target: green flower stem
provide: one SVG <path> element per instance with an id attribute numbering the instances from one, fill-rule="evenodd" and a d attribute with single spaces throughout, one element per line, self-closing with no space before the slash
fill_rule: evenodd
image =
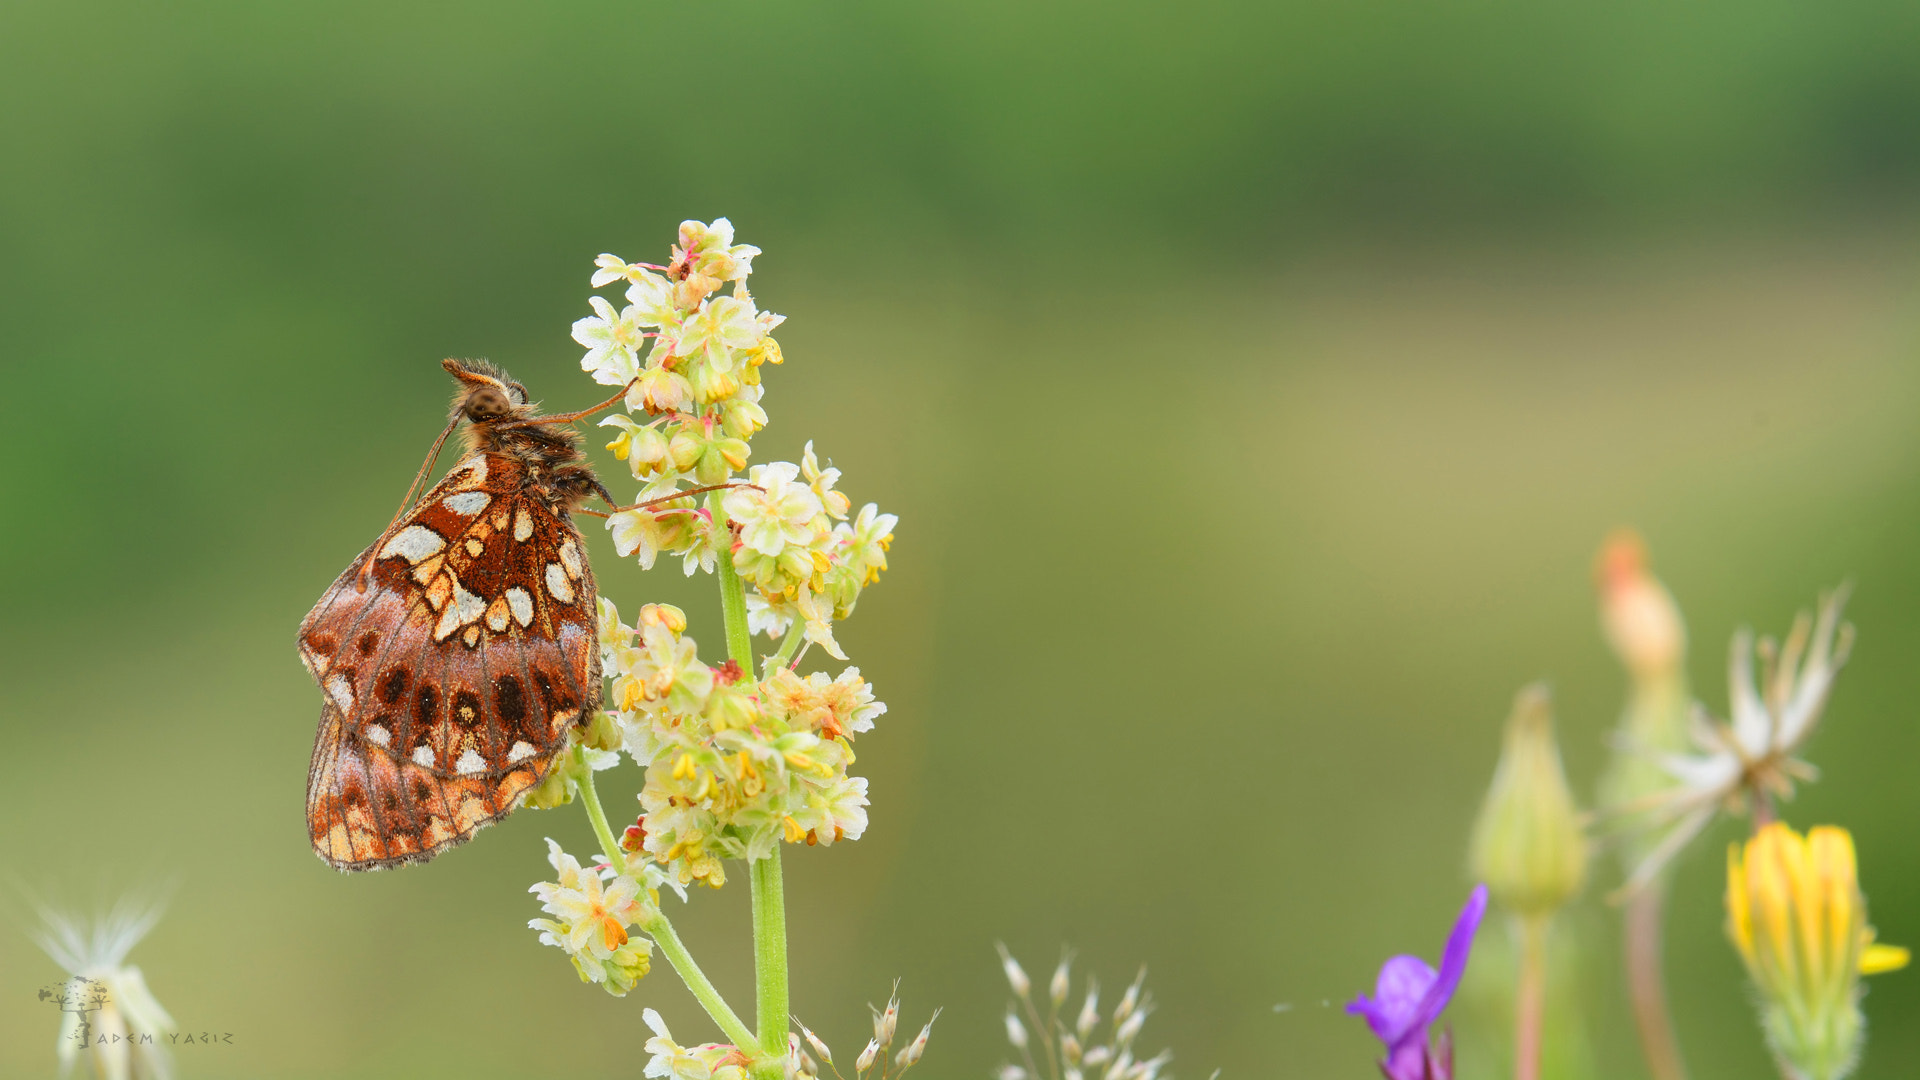
<path id="1" fill-rule="evenodd" d="M 783 1074 L 789 1026 L 789 991 L 786 923 L 784 909 L 781 851 L 777 845 L 768 856 L 750 863 L 757 990 L 757 1018 L 760 1048 L 779 1065 L 770 1075 L 777 1078 Z"/>
<path id="2" fill-rule="evenodd" d="M 737 1046 L 747 1048 L 755 1046 L 753 1036 L 742 1020 L 734 1013 L 691 956 L 664 913 L 639 925 L 653 940 L 667 958 L 689 989 L 726 1036 Z"/>
<path id="3" fill-rule="evenodd" d="M 765 660 L 763 677 L 771 675 L 777 668 L 784 666 L 792 660 L 794 654 L 805 637 L 805 625 L 797 620 L 783 640 L 777 652 Z"/>
<path id="4" fill-rule="evenodd" d="M 587 768 L 578 783 L 581 799 L 602 850 L 611 865 L 620 873 L 626 873 L 627 867 L 623 852 L 609 825 L 595 787 L 592 770 Z M 571 753 L 579 753 L 577 749 Z"/>
<path id="5" fill-rule="evenodd" d="M 754 1064 L 753 1073 L 760 1080 L 777 1080 L 784 1076 L 789 1026 L 789 983 L 781 853 L 778 843 L 764 859 L 749 860 L 756 981 L 756 1019 L 759 1030 L 757 1045 L 764 1056 Z M 723 546 L 716 561 L 729 656 L 749 678 L 755 673 L 743 584 L 733 566 L 729 551 Z M 727 518 L 717 495 L 709 497 L 708 505 L 718 534 L 726 537 Z M 753 1044 L 752 1040 L 735 1043 L 744 1048 Z"/>
<path id="6" fill-rule="evenodd" d="M 728 545 L 716 545 L 720 547 L 716 559 L 717 576 L 719 580 L 728 656 L 741 666 L 743 674 L 750 678 L 755 675 L 751 637 L 748 625 L 744 586 L 733 565 Z M 730 535 L 727 515 L 722 507 L 719 494 L 708 497 L 708 508 L 713 517 L 716 533 L 722 536 Z"/>
<path id="7" fill-rule="evenodd" d="M 1516 995 L 1515 1044 L 1515 1080 L 1539 1080 L 1543 1024 L 1545 1010 L 1547 938 L 1550 916 L 1521 916 L 1519 923 L 1521 942 L 1520 969 Z"/>
<path id="8" fill-rule="evenodd" d="M 738 1046 L 753 1046 L 753 1035 L 728 1005 L 691 956 L 664 913 L 657 913 L 654 917 L 639 924 L 639 928 L 649 935 L 667 958 L 689 989 L 724 1033 Z M 605 856 L 618 871 L 625 873 L 627 868 L 623 853 L 610 828 L 594 784 L 592 772 L 588 769 L 578 782 L 581 799 Z"/>

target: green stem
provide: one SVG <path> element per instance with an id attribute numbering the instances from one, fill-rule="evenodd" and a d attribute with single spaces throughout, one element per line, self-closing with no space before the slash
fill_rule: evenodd
<path id="1" fill-rule="evenodd" d="M 649 935 L 667 958 L 689 989 L 724 1033 L 738 1046 L 749 1047 L 753 1045 L 752 1034 L 728 1005 L 691 956 L 664 913 L 656 913 L 654 917 L 639 924 L 639 928 Z M 621 873 L 628 872 L 624 854 L 610 827 L 596 790 L 590 769 L 577 781 L 582 802 L 606 858 Z"/>
<path id="2" fill-rule="evenodd" d="M 797 620 L 783 640 L 777 652 L 765 660 L 763 677 L 769 676 L 778 668 L 784 666 L 792 660 L 794 654 L 805 637 L 805 624 Z"/>
<path id="3" fill-rule="evenodd" d="M 767 1054 L 783 1060 L 787 1050 L 789 999 L 787 940 L 784 906 L 781 853 L 777 845 L 768 856 L 750 863 L 757 992 L 757 1018 L 760 1048 Z"/>
<path id="4" fill-rule="evenodd" d="M 739 664 L 744 675 L 751 679 L 755 675 L 751 637 L 748 625 L 744 586 L 735 569 L 730 554 L 730 544 L 716 543 L 717 550 L 716 565 L 720 588 L 727 647 L 729 658 Z M 713 517 L 716 537 L 731 537 L 728 520 L 717 494 L 708 498 L 708 507 Z"/>
<path id="5" fill-rule="evenodd" d="M 591 769 L 586 769 L 578 782 L 582 802 L 604 854 L 615 870 L 623 874 L 628 870 L 623 851 L 611 830 L 603 808 L 597 794 Z"/>
<path id="6" fill-rule="evenodd" d="M 736 1046 L 751 1049 L 754 1045 L 753 1036 L 742 1020 L 733 1012 L 693 959 L 664 914 L 659 914 L 640 926 L 653 940 L 675 969 L 689 989 L 722 1031 Z"/>
<path id="7" fill-rule="evenodd" d="M 761 1080 L 777 1080 L 784 1076 L 789 1026 L 789 982 L 781 855 L 778 843 L 765 858 L 749 861 L 756 982 L 756 1019 L 759 1030 L 757 1044 L 764 1057 L 754 1065 L 754 1075 Z M 724 544 L 716 560 L 729 658 L 739 665 L 749 679 L 755 673 L 743 586 Z M 708 504 L 719 537 L 729 536 L 727 517 L 717 496 L 710 496 Z M 736 1043 L 744 1048 L 753 1043 Z"/>

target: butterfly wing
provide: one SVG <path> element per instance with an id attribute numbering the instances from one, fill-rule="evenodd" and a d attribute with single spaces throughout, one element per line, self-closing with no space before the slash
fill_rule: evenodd
<path id="1" fill-rule="evenodd" d="M 519 460 L 480 452 L 459 463 L 375 549 L 364 551 L 329 588 L 301 625 L 298 651 L 325 695 L 308 782 L 307 814 L 312 844 L 322 859 L 342 870 L 374 869 L 428 859 L 512 811 L 547 772 L 566 743 L 567 729 L 590 718 L 600 702 L 599 655 L 595 633 L 595 587 L 579 533 L 547 503 Z M 362 592 L 362 570 L 370 558 L 375 564 Z"/>

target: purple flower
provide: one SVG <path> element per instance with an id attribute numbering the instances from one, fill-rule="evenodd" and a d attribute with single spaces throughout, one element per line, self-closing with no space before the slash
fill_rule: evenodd
<path id="1" fill-rule="evenodd" d="M 1484 916 L 1488 900 L 1486 885 L 1476 886 L 1450 933 L 1438 972 L 1418 957 L 1403 954 L 1389 959 L 1380 970 L 1373 1000 L 1362 995 L 1347 1006 L 1347 1012 L 1364 1016 L 1375 1035 L 1386 1045 L 1386 1055 L 1379 1064 L 1387 1080 L 1452 1080 L 1451 1037 L 1431 1038 L 1428 1030 L 1448 1004 L 1463 975 L 1477 930 Z"/>

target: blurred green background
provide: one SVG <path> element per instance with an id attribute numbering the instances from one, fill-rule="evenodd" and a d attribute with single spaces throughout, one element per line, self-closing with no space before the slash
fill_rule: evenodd
<path id="1" fill-rule="evenodd" d="M 557 409 L 595 401 L 568 336 L 596 253 L 659 259 L 681 218 L 727 215 L 761 248 L 757 298 L 789 316 L 756 459 L 792 457 L 809 437 L 847 473 L 843 489 L 901 515 L 893 567 L 840 637 L 893 709 L 860 745 L 874 822 L 860 843 L 788 858 L 797 1013 L 849 1058 L 896 975 L 913 1024 L 942 1004 L 925 1075 L 980 1078 L 1003 1057 L 996 938 L 1043 976 L 1064 942 L 1116 989 L 1144 961 L 1161 1002 L 1142 1042 L 1174 1047 L 1180 1077 L 1372 1077 L 1372 1039 L 1339 1009 L 1394 951 L 1434 953 L 1466 890 L 1464 844 L 1515 688 L 1551 679 L 1572 778 L 1589 792 L 1624 686 L 1597 632 L 1588 564 L 1610 527 L 1638 525 L 1690 619 L 1696 687 L 1723 710 L 1725 641 L 1742 621 L 1776 632 L 1823 587 L 1853 577 L 1859 644 L 1810 755 L 1826 775 L 1787 809 L 1790 821 L 1851 825 L 1883 940 L 1920 943 L 1914 652 L 1920 645 L 1920 384 L 1914 298 L 1920 278 L 1920 9 L 1890 0 L 1566 6 L 1517 3 L 995 3 L 5 4 L 0 16 L 0 348 L 9 403 L 0 544 L 1 878 L 81 905 L 138 882 L 175 881 L 170 915 L 132 957 L 183 1026 L 235 1037 L 176 1055 L 183 1077 L 637 1076 L 648 1004 L 689 1041 L 713 1036 L 665 965 L 622 1002 L 584 985 L 526 929 L 547 835 L 588 846 L 578 810 L 521 814 L 426 868 L 343 878 L 307 852 L 300 809 L 318 694 L 294 657 L 293 628 L 323 587 L 384 523 L 445 412 L 441 356 L 491 356 Z M 1675 1011 L 1697 1077 L 1768 1074 L 1737 963 L 1720 930 L 1722 825 L 1681 864 L 1671 926 Z M 1611 944 L 1610 858 L 1574 920 L 1591 1065 L 1561 1076 L 1639 1076 Z M 56 1017 L 33 993 L 60 974 L 15 927 L 0 933 L 0 1074 L 52 1075 Z M 745 877 L 680 916 L 688 943 L 742 1009 L 749 993 Z M 1920 974 L 1875 981 L 1866 1077 L 1911 1076 L 1920 1045 Z M 620 563 L 598 532 L 592 550 L 608 596 L 682 603 L 704 641 L 719 637 L 711 581 Z M 1505 1036 L 1462 1008 L 1463 1041 L 1498 1048 Z"/>

